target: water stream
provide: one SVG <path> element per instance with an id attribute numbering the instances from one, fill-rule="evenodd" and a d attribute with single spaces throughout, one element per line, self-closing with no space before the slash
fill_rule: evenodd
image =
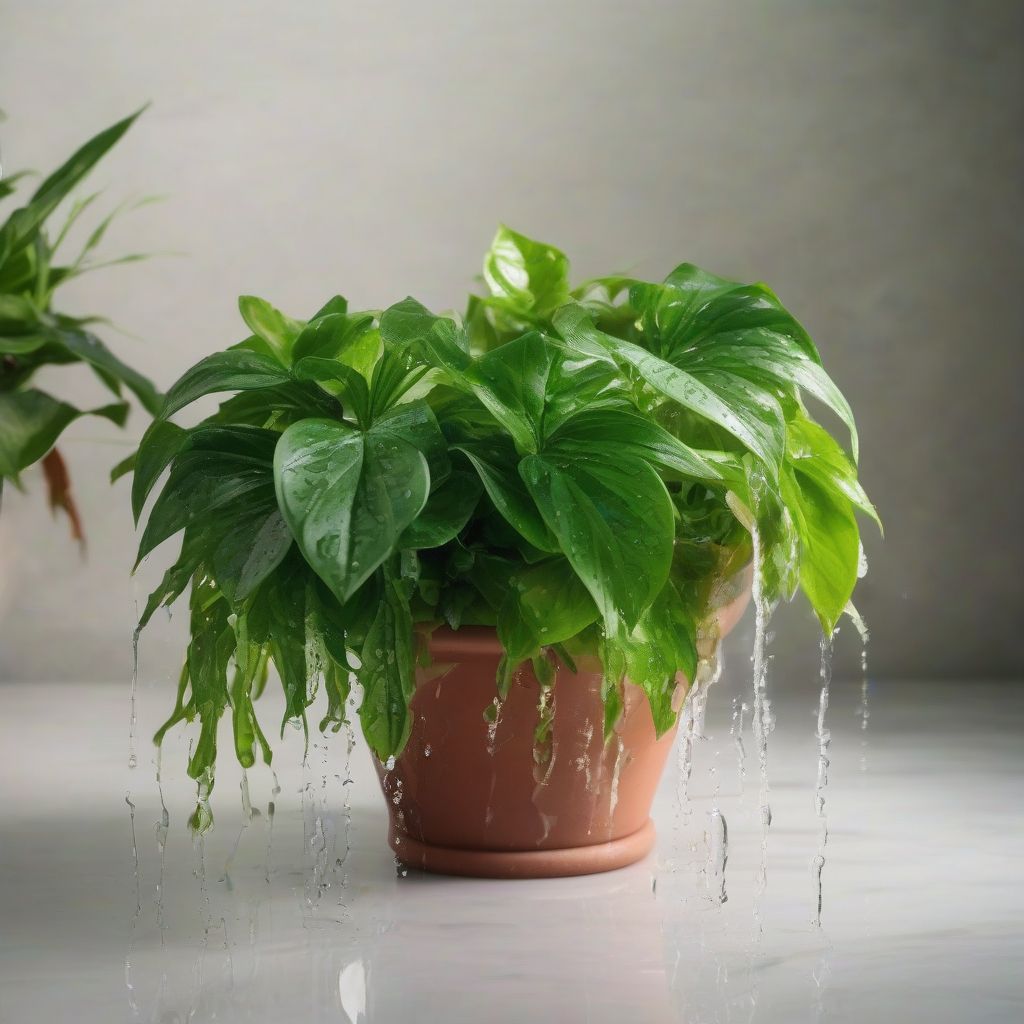
<path id="1" fill-rule="evenodd" d="M 817 927 L 821 928 L 823 900 L 823 875 L 826 859 L 826 849 L 829 837 L 829 827 L 826 806 L 826 789 L 828 783 L 830 732 L 826 725 L 832 670 L 833 636 L 823 636 L 821 642 L 820 678 L 821 683 L 817 715 L 816 736 L 818 747 L 817 774 L 815 790 L 815 812 L 820 821 L 820 835 L 818 851 L 812 863 L 816 889 L 816 909 L 814 922 Z"/>

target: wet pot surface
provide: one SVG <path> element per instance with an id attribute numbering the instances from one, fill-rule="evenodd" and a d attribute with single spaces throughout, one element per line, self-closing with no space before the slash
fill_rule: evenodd
<path id="1" fill-rule="evenodd" d="M 649 817 L 652 800 L 674 740 L 674 730 L 657 738 L 648 702 L 640 689 L 627 682 L 624 712 L 612 735 L 604 740 L 600 672 L 559 668 L 550 697 L 553 711 L 550 743 L 535 742 L 541 689 L 529 663 L 521 668 L 505 702 L 495 707 L 495 677 L 502 650 L 493 629 L 465 626 L 457 632 L 437 628 L 430 637 L 431 666 L 419 669 L 412 709 L 414 720 L 408 744 L 391 769 L 377 765 L 390 816 L 390 843 L 399 859 L 411 866 L 447 873 L 502 877 L 531 877 L 587 873 L 620 867 L 643 857 L 653 846 L 654 830 Z M 741 615 L 746 602 L 745 593 L 719 615 L 723 636 Z M 497 707 L 496 721 L 485 722 L 484 711 Z"/>

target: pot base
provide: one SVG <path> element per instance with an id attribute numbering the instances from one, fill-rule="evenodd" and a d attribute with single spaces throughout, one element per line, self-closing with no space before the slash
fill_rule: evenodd
<path id="1" fill-rule="evenodd" d="M 389 844 L 399 860 L 408 867 L 439 874 L 489 878 L 539 878 L 571 876 L 598 873 L 618 869 L 640 860 L 652 850 L 655 842 L 654 823 L 649 819 L 639 830 L 617 840 L 585 846 L 547 850 L 509 851 L 459 849 L 425 844 L 393 829 L 389 831 Z"/>

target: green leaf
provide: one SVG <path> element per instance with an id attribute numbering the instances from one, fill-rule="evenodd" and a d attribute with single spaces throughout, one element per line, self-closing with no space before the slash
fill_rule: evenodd
<path id="1" fill-rule="evenodd" d="M 346 602 L 394 550 L 399 537 L 424 507 L 431 486 L 427 460 L 415 443 L 397 431 L 374 429 L 364 432 L 335 421 L 308 419 L 289 427 L 280 438 L 273 463 L 279 506 L 306 560 L 342 603 Z"/>
<path id="2" fill-rule="evenodd" d="M 851 597 L 856 583 L 860 548 L 858 527 L 849 501 L 834 491 L 823 487 L 810 476 L 795 472 L 787 464 L 780 479 L 782 497 L 792 516 L 799 542 L 800 585 L 816 613 L 827 636 L 831 634 Z"/>
<path id="3" fill-rule="evenodd" d="M 341 312 L 324 314 L 322 310 L 301 332 L 296 339 L 291 351 L 292 357 L 295 362 L 307 357 L 316 357 L 326 359 L 339 359 L 349 365 L 354 365 L 350 357 L 355 352 L 358 362 L 365 362 L 366 357 L 362 350 L 369 343 L 375 357 L 379 344 L 377 338 L 370 336 L 375 318 L 371 313 L 355 314 L 351 316 Z"/>
<path id="4" fill-rule="evenodd" d="M 473 464 L 490 499 L 501 516 L 529 543 L 540 550 L 554 553 L 560 550 L 557 540 L 547 526 L 516 468 L 518 457 L 510 444 L 506 449 L 499 440 L 488 443 L 464 443 L 456 446 Z"/>
<path id="5" fill-rule="evenodd" d="M 86 176 L 107 151 L 118 142 L 142 111 L 140 110 L 96 135 L 81 147 L 62 165 L 41 183 L 26 206 L 14 211 L 0 230 L 0 265 L 33 240 L 39 228 L 63 200 Z"/>
<path id="6" fill-rule="evenodd" d="M 258 501 L 250 501 L 247 508 L 235 518 L 234 528 L 228 530 L 213 555 L 213 569 L 218 586 L 232 604 L 237 604 L 246 600 L 256 589 L 283 561 L 292 544 L 292 536 L 272 493 Z"/>
<path id="7" fill-rule="evenodd" d="M 445 482 L 432 492 L 420 514 L 403 532 L 398 541 L 398 548 L 426 549 L 439 547 L 454 539 L 465 527 L 473 513 L 482 492 L 480 481 L 475 474 L 459 470 L 451 473 Z"/>
<path id="8" fill-rule="evenodd" d="M 472 363 L 465 371 L 464 380 L 475 396 L 510 434 L 521 453 L 535 452 L 539 449 L 542 432 L 547 381 L 553 359 L 553 349 L 539 332 L 532 331 L 489 352 Z"/>
<path id="9" fill-rule="evenodd" d="M 521 571 L 513 577 L 512 585 L 521 618 L 542 647 L 560 643 L 577 635 L 598 619 L 600 613 L 589 592 L 565 558 L 557 558 L 542 562 Z"/>
<path id="10" fill-rule="evenodd" d="M 532 240 L 502 225 L 499 229 L 485 258 L 483 271 L 485 280 L 493 296 L 526 313 L 544 315 L 569 299 L 568 260 L 562 252 L 552 246 Z"/>
<path id="11" fill-rule="evenodd" d="M 271 387 L 289 382 L 291 378 L 287 370 L 274 358 L 249 351 L 234 349 L 213 354 L 203 359 L 184 373 L 167 392 L 161 414 L 165 419 L 205 395 L 224 392 L 253 390 Z"/>
<path id="12" fill-rule="evenodd" d="M 700 378 L 667 362 L 636 344 L 604 334 L 596 329 L 582 306 L 568 305 L 557 311 L 554 317 L 555 326 L 567 343 L 590 355 L 610 354 L 618 361 L 631 368 L 657 392 L 725 429 L 762 460 L 768 469 L 776 475 L 784 453 L 784 422 L 781 408 L 772 394 L 739 378 L 731 380 L 714 370 Z M 723 391 L 728 393 L 728 401 L 721 396 Z"/>
<path id="13" fill-rule="evenodd" d="M 88 415 L 102 417 L 122 427 L 128 412 L 128 406 L 122 402 L 88 410 L 80 410 L 36 389 L 0 392 L 0 477 L 18 478 L 21 471 L 47 454 L 54 445 L 65 427 L 80 417 Z"/>
<path id="14" fill-rule="evenodd" d="M 87 331 L 59 331 L 58 336 L 59 343 L 77 358 L 91 365 L 100 371 L 125 384 L 136 396 L 147 411 L 155 416 L 160 411 L 163 400 L 150 381 L 117 358 L 97 337 Z"/>
<path id="15" fill-rule="evenodd" d="M 403 583 L 385 574 L 382 599 L 362 646 L 360 680 L 363 687 L 363 698 L 358 710 L 364 735 L 371 749 L 382 761 L 401 752 L 412 728 L 409 706 L 415 683 L 412 619 Z"/>
<path id="16" fill-rule="evenodd" d="M 158 419 L 153 421 L 141 440 L 135 461 L 131 497 L 134 520 L 138 524 L 145 502 L 160 476 L 187 443 L 188 432 L 169 421 Z"/>
<path id="17" fill-rule="evenodd" d="M 293 371 L 297 379 L 313 381 L 320 383 L 332 383 L 338 386 L 338 393 L 345 407 L 349 408 L 360 426 L 368 426 L 370 422 L 370 398 L 368 386 L 363 376 L 351 367 L 332 359 L 313 356 L 306 356 L 295 363 Z"/>
<path id="18" fill-rule="evenodd" d="M 549 439 L 545 449 L 567 455 L 591 453 L 600 447 L 609 455 L 624 463 L 638 458 L 689 478 L 707 481 L 721 481 L 721 472 L 697 451 L 684 444 L 655 422 L 635 412 L 614 408 L 584 410 L 564 422 Z"/>
<path id="19" fill-rule="evenodd" d="M 598 450 L 589 456 L 567 460 L 546 455 L 526 457 L 519 470 L 549 529 L 558 539 L 562 550 L 596 602 L 609 635 L 617 635 L 621 629 L 631 630 L 667 580 L 672 557 L 674 532 L 673 507 L 664 484 L 649 464 L 622 465 L 603 458 Z"/>
<path id="20" fill-rule="evenodd" d="M 290 360 L 293 345 L 305 326 L 300 322 L 288 317 L 265 300 L 249 295 L 239 296 L 238 305 L 240 314 L 252 333 L 264 341 L 283 363 L 287 364 Z"/>
<path id="21" fill-rule="evenodd" d="M 858 481 L 856 468 L 830 434 L 816 423 L 801 414 L 787 422 L 787 459 L 794 470 L 811 478 L 824 488 L 836 490 L 855 506 L 868 515 L 881 527 L 881 522 L 877 511 Z"/>
<path id="22" fill-rule="evenodd" d="M 174 459 L 170 474 L 151 510 L 140 544 L 136 564 L 161 543 L 192 524 L 201 522 L 212 513 L 240 501 L 248 502 L 273 493 L 272 456 L 279 434 L 250 427 L 217 427 L 197 428 L 190 433 L 187 448 Z"/>
<path id="23" fill-rule="evenodd" d="M 651 707 L 657 735 L 661 736 L 675 724 L 677 713 L 672 707 L 679 673 L 693 681 L 697 663 L 696 640 L 696 623 L 673 584 L 669 582 L 642 616 L 633 632 L 622 644 L 625 660 L 626 674 L 629 680 L 644 689 Z"/>

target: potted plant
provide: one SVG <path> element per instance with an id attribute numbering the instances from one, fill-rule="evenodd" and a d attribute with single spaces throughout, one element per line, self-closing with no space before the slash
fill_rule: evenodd
<path id="1" fill-rule="evenodd" d="M 876 515 L 855 475 L 856 435 L 849 407 L 824 371 L 811 339 L 765 285 L 736 285 L 684 263 L 658 285 L 616 277 L 569 286 L 567 260 L 559 250 L 501 228 L 483 264 L 489 295 L 471 297 L 464 318 L 435 315 L 411 298 L 382 311 L 354 312 L 337 296 L 306 321 L 293 320 L 258 298 L 243 297 L 238 305 L 251 335 L 192 367 L 174 384 L 137 454 L 131 500 L 138 518 L 165 469 L 170 471 L 147 516 L 138 559 L 179 533 L 181 552 L 147 603 L 140 625 L 190 587 L 191 636 L 172 714 L 155 738 L 180 721 L 200 719 L 188 772 L 200 783 L 194 828 L 208 827 L 219 719 L 230 711 L 236 755 L 244 767 L 272 754 L 254 711 L 272 663 L 283 687 L 287 719 L 305 726 L 320 689 L 325 697 L 320 729 L 338 730 L 347 717 L 353 679 L 362 690 L 357 714 L 377 762 L 391 817 L 391 844 L 402 861 L 429 869 L 481 875 L 563 874 L 608 869 L 642 857 L 654 839 L 648 811 L 688 682 L 708 672 L 719 640 L 741 614 L 752 572 L 763 607 L 802 588 L 829 634 L 847 605 L 857 577 L 859 546 L 855 509 Z M 802 392 L 829 406 L 850 430 L 853 458 L 807 413 Z M 233 392 L 214 414 L 187 430 L 170 418 L 202 395 Z"/>
<path id="2" fill-rule="evenodd" d="M 61 204 L 135 121 L 136 113 L 93 137 L 38 186 L 25 204 L 13 210 L 0 228 L 0 496 L 7 481 L 19 487 L 23 470 L 41 460 L 51 508 L 67 514 L 73 538 L 84 544 L 83 528 L 71 491 L 67 467 L 55 443 L 69 424 L 83 415 L 99 416 L 122 426 L 130 409 L 122 394 L 126 387 L 150 413 L 158 413 L 162 400 L 149 381 L 117 358 L 90 329 L 100 318 L 65 315 L 53 307 L 54 292 L 60 285 L 98 267 L 140 258 L 137 254 L 97 264 L 92 257 L 118 210 L 101 220 L 72 258 L 63 258 L 69 233 L 98 197 L 97 193 L 75 202 L 52 240 L 46 227 Z M 96 408 L 82 410 L 34 386 L 35 375 L 45 367 L 82 364 L 90 368 L 116 400 Z M 0 201 L 9 198 L 26 174 L 22 172 L 0 179 Z"/>

